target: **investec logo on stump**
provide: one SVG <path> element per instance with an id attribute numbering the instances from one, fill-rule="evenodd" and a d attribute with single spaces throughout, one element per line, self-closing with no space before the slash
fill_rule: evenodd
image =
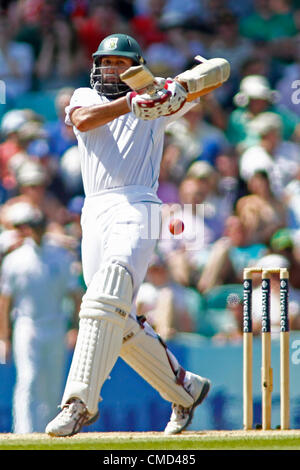
<path id="1" fill-rule="evenodd" d="M 270 283 L 269 279 L 264 279 L 262 283 L 262 333 L 269 332 L 270 332 Z"/>
<path id="2" fill-rule="evenodd" d="M 251 305 L 252 285 L 252 281 L 250 280 L 244 280 L 244 284 L 243 303 L 243 331 L 244 333 L 248 333 L 252 332 L 252 326 L 251 309 Z"/>

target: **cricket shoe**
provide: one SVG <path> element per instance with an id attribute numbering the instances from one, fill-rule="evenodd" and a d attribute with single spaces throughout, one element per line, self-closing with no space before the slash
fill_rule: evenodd
<path id="1" fill-rule="evenodd" d="M 61 411 L 47 426 L 45 432 L 51 436 L 60 437 L 64 437 L 71 436 L 79 432 L 83 426 L 89 425 L 96 421 L 99 416 L 99 412 L 92 416 L 89 413 L 85 405 L 81 400 L 77 398 L 73 398 L 66 403 L 63 407 Z"/>
<path id="2" fill-rule="evenodd" d="M 186 429 L 192 421 L 194 413 L 195 408 L 203 402 L 208 393 L 210 389 L 211 384 L 209 380 L 194 374 L 191 374 L 191 379 L 188 385 L 185 387 L 189 394 L 193 397 L 195 401 L 190 407 L 186 408 L 181 405 L 178 405 L 174 403 L 172 405 L 172 412 L 170 420 L 165 428 L 164 433 L 170 435 L 179 433 Z"/>

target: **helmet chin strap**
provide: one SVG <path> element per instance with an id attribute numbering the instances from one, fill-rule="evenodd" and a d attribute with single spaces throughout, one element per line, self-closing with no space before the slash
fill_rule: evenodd
<path id="1" fill-rule="evenodd" d="M 113 67 L 107 67 L 99 66 L 94 61 L 93 67 L 91 71 L 90 78 L 91 87 L 96 90 L 99 95 L 103 95 L 112 100 L 125 96 L 130 89 L 125 83 L 120 80 L 118 72 L 116 70 L 115 74 L 109 73 L 104 74 L 104 69 L 107 68 L 111 69 Z"/>

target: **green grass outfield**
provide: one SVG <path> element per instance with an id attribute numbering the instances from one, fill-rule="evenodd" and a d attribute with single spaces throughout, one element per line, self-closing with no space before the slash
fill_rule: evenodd
<path id="1" fill-rule="evenodd" d="M 67 438 L 55 438 L 42 434 L 17 435 L 13 434 L 0 434 L 0 450 L 107 450 L 229 450 L 300 450 L 300 430 L 276 431 L 278 430 L 264 431 L 213 431 L 185 432 L 180 435 L 167 437 L 162 433 L 157 432 L 139 433 L 118 433 L 114 432 L 108 433 L 83 433 Z"/>

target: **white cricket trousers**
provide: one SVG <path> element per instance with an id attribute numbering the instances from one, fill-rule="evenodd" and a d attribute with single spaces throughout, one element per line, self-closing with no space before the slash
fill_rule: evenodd
<path id="1" fill-rule="evenodd" d="M 46 424 L 56 416 L 65 376 L 65 344 L 64 340 L 65 328 L 57 322 L 55 327 L 36 328 L 35 321 L 30 318 L 20 316 L 14 323 L 12 343 L 13 347 L 13 354 L 16 370 L 16 381 L 13 394 L 13 433 L 21 433 L 44 432 Z"/>
<path id="2" fill-rule="evenodd" d="M 126 268 L 132 276 L 133 286 L 133 297 L 135 297 L 139 288 L 145 277 L 151 257 L 160 233 L 160 204 L 151 200 L 155 201 L 155 196 L 145 194 L 144 201 L 136 187 L 128 187 L 126 195 L 116 190 L 86 197 L 81 217 L 82 233 L 82 254 L 83 274 L 87 286 L 102 263 L 118 262 Z"/>

